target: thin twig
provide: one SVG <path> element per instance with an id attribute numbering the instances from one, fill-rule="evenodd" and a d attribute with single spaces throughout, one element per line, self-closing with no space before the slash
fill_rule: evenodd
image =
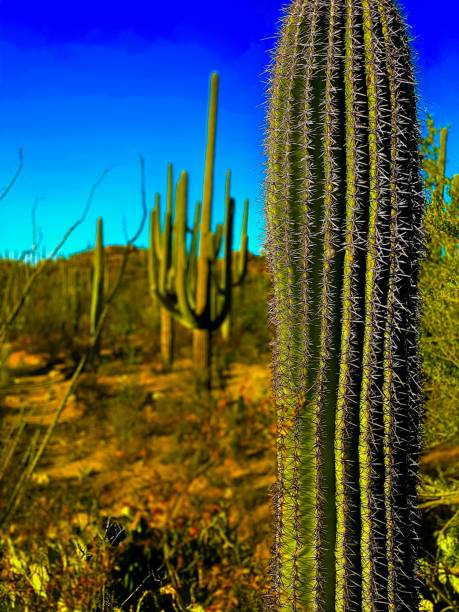
<path id="1" fill-rule="evenodd" d="M 23 168 L 23 150 L 21 147 L 18 151 L 19 160 L 18 167 L 15 174 L 14 175 L 10 181 L 10 182 L 4 190 L 0 195 L 0 201 L 4 199 L 9 192 L 11 190 L 20 174 Z"/>
<path id="2" fill-rule="evenodd" d="M 153 577 L 153 578 L 156 582 L 160 582 L 160 580 L 156 578 L 156 576 L 153 570 L 152 569 L 149 573 L 137 587 L 120 605 L 122 607 L 132 598 L 149 579 Z"/>
<path id="3" fill-rule="evenodd" d="M 53 417 L 33 458 L 27 465 L 17 483 L 9 500 L 6 512 L 2 517 L 0 521 L 0 527 L 4 525 L 9 517 L 18 505 L 27 482 L 33 472 L 47 445 L 70 396 L 74 390 L 78 382 L 79 378 L 95 347 L 99 338 L 102 328 L 104 320 L 108 312 L 109 306 L 113 299 L 121 283 L 133 242 L 137 239 L 143 228 L 147 214 L 145 192 L 145 178 L 143 158 L 141 156 L 141 193 L 142 209 L 143 213 L 138 230 L 134 236 L 129 242 L 123 256 L 122 264 L 114 286 L 106 301 L 100 318 L 90 345 L 79 361 L 78 365 L 73 374 L 66 392 L 55 412 Z M 93 196 L 95 189 L 104 177 L 107 171 L 103 175 L 92 189 L 88 203 L 89 204 Z M 89 209 L 88 204 L 85 209 L 84 213 L 79 222 L 83 220 Z M 59 248 L 63 245 L 62 240 Z M 73 229 L 78 225 L 74 224 Z M 66 236 L 70 235 L 68 231 Z"/>

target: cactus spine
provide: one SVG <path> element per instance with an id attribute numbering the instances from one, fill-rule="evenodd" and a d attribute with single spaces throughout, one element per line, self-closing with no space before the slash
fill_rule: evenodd
<path id="1" fill-rule="evenodd" d="M 420 139 L 410 52 L 404 22 L 391 0 L 294 0 L 285 16 L 273 59 L 266 146 L 268 161 L 266 181 L 267 255 L 272 282 L 271 317 L 276 329 L 273 356 L 274 385 L 278 417 L 278 479 L 273 491 L 276 531 L 271 563 L 273 610 L 362 611 L 417 609 L 418 589 L 416 570 L 417 515 L 416 508 L 416 473 L 420 444 L 421 399 L 419 382 L 418 329 L 419 308 L 417 286 L 419 262 L 424 246 L 421 227 L 423 202 L 418 143 Z"/>
<path id="2" fill-rule="evenodd" d="M 100 347 L 100 337 L 95 343 L 95 336 L 101 313 L 103 308 L 104 290 L 104 258 L 103 235 L 103 222 L 101 217 L 97 218 L 96 241 L 93 257 L 93 271 L 90 316 L 90 334 L 91 344 L 94 344 L 94 354 L 97 355 Z"/>
<path id="3" fill-rule="evenodd" d="M 172 213 L 166 213 L 163 232 L 172 234 L 172 241 L 166 241 L 168 252 L 166 257 L 161 257 L 157 247 L 160 240 L 160 216 L 158 195 L 155 207 L 151 214 L 151 242 L 154 246 L 150 254 L 150 284 L 153 291 L 163 305 L 177 321 L 193 331 L 193 359 L 198 379 L 203 386 L 211 387 L 211 333 L 220 327 L 231 308 L 232 270 L 231 262 L 234 207 L 234 199 L 230 197 L 230 171 L 227 172 L 225 202 L 225 223 L 217 225 L 215 232 L 211 232 L 211 218 L 218 90 L 218 73 L 213 73 L 211 77 L 203 200 L 196 205 L 195 219 L 189 251 L 186 244 L 187 224 L 187 199 L 188 177 L 187 172 L 182 172 L 176 190 L 175 219 L 172 227 Z M 216 270 L 217 257 L 222 239 L 224 246 L 221 280 L 217 277 Z"/>

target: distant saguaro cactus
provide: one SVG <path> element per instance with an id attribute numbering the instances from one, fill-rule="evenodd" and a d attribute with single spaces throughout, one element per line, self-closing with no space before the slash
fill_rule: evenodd
<path id="1" fill-rule="evenodd" d="M 416 477 L 420 445 L 421 392 L 418 347 L 419 300 L 417 287 L 419 263 L 425 247 L 422 228 L 423 200 L 418 145 L 420 140 L 411 53 L 403 19 L 391 0 L 294 0 L 286 12 L 273 58 L 266 144 L 268 162 L 266 179 L 267 255 L 273 288 L 270 310 L 275 329 L 273 358 L 274 384 L 278 418 L 278 479 L 273 491 L 276 531 L 271 563 L 272 585 L 271 609 L 339 612 L 416 610 L 418 601 L 417 554 L 418 527 Z"/>
<path id="2" fill-rule="evenodd" d="M 96 340 L 96 331 L 103 308 L 104 292 L 104 258 L 103 235 L 103 222 L 100 216 L 97 220 L 96 241 L 93 258 L 93 275 L 90 314 L 90 334 L 91 342 L 94 342 L 94 354 L 97 355 L 100 347 L 100 333 Z"/>
<path id="3" fill-rule="evenodd" d="M 175 216 L 172 220 L 172 209 L 167 208 L 162 235 L 160 229 L 159 195 L 156 196 L 155 208 L 151 213 L 151 234 L 149 260 L 149 274 L 151 290 L 177 321 L 193 331 L 193 361 L 198 380 L 202 386 L 211 387 L 211 334 L 220 327 L 231 309 L 233 275 L 231 262 L 233 233 L 234 199 L 230 197 L 230 171 L 227 172 L 225 198 L 225 223 L 217 225 L 214 232 L 211 227 L 218 91 L 218 72 L 211 75 L 203 198 L 203 203 L 197 203 L 189 250 L 187 246 L 187 234 L 188 174 L 183 170 L 176 187 Z M 216 262 L 222 239 L 224 243 L 221 280 L 216 275 Z"/>

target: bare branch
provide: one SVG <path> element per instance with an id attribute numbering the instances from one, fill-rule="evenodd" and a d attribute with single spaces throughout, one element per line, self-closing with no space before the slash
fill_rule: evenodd
<path id="1" fill-rule="evenodd" d="M 97 188 L 105 178 L 110 169 L 105 169 L 100 177 L 92 187 L 86 204 L 82 214 L 78 220 L 68 229 L 63 238 L 58 244 L 47 258 L 40 263 L 29 278 L 17 303 L 13 310 L 0 328 L 0 347 L 4 345 L 8 332 L 24 304 L 26 299 L 29 294 L 34 283 L 37 278 L 49 264 L 52 259 L 61 248 L 73 232 L 85 219 L 89 210 Z M 4 363 L 0 362 L 0 368 Z"/>
<path id="2" fill-rule="evenodd" d="M 121 283 L 126 267 L 131 248 L 143 229 L 147 213 L 145 191 L 145 179 L 144 160 L 140 156 L 141 172 L 141 198 L 143 214 L 137 231 L 132 239 L 128 241 L 127 247 L 123 255 L 122 263 L 115 283 L 105 303 L 90 345 L 81 358 L 73 374 L 66 392 L 55 412 L 53 418 L 48 427 L 36 452 L 22 473 L 12 493 L 9 497 L 8 505 L 5 513 L 0 520 L 0 526 L 4 526 L 7 520 L 12 514 L 20 501 L 25 488 L 51 437 L 70 396 L 74 391 L 85 366 L 88 361 L 100 335 L 104 321 L 108 313 L 109 307 Z M 105 171 L 100 179 L 92 188 L 88 202 L 89 205 L 96 188 L 104 177 L 107 171 Z M 74 224 L 73 229 L 83 220 L 89 208 L 88 204 L 83 215 L 77 224 Z M 36 270 L 43 270 L 43 265 Z M 46 264 L 50 260 L 48 259 L 43 263 Z M 3 340 L 0 336 L 0 345 Z M 67 232 L 66 237 L 71 234 Z M 55 249 L 50 257 L 54 255 Z M 30 280 L 28 285 L 30 291 Z"/>
<path id="3" fill-rule="evenodd" d="M 18 151 L 19 160 L 18 167 L 15 173 L 10 182 L 4 190 L 0 195 L 0 201 L 4 199 L 9 192 L 11 190 L 20 174 L 23 168 L 23 150 L 21 147 Z"/>

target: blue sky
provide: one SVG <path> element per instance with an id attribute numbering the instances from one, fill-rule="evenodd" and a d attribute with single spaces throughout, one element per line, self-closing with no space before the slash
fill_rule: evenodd
<path id="1" fill-rule="evenodd" d="M 18 146 L 24 148 L 24 169 L 13 191 L 0 204 L 0 251 L 30 248 L 32 240 L 31 209 L 38 196 L 37 224 L 43 230 L 45 247 L 50 251 L 81 212 L 92 185 L 108 165 L 112 169 L 99 188 L 86 222 L 78 229 L 63 249 L 64 255 L 83 249 L 94 240 L 96 216 L 103 216 L 106 244 L 123 244 L 123 213 L 131 235 L 136 228 L 140 212 L 139 152 L 146 159 L 148 203 L 151 207 L 155 191 L 165 194 L 167 162 L 173 162 L 176 179 L 183 168 L 190 172 L 190 202 L 201 199 L 205 148 L 209 75 L 214 69 L 221 73 L 214 203 L 214 221 L 222 220 L 224 176 L 228 166 L 232 171 L 232 193 L 236 199 L 236 232 L 238 236 L 244 197 L 250 197 L 251 205 L 249 228 L 251 250 L 258 251 L 262 235 L 263 138 L 266 67 L 280 20 L 282 3 L 274 0 L 232 0 L 161 3 L 156 0 L 135 0 L 121 4 L 84 0 L 68 5 L 47 0 L 38 3 L 0 0 L 0 188 L 5 185 L 15 170 Z M 438 126 L 450 124 L 448 172 L 459 172 L 459 43 L 457 3 L 446 0 L 405 0 L 401 3 L 410 25 L 417 54 L 421 123 L 429 111 Z M 146 245 L 146 229 L 138 244 Z"/>

